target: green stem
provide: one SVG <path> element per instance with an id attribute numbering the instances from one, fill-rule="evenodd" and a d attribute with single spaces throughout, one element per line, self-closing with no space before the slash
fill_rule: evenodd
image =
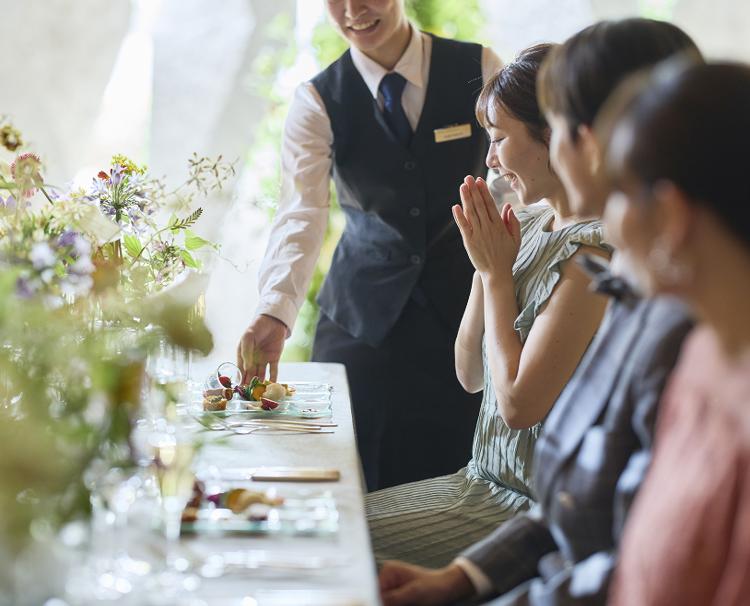
<path id="1" fill-rule="evenodd" d="M 54 203 L 53 201 L 46 191 L 46 190 L 43 186 L 39 186 L 40 191 L 41 191 L 47 200 L 50 204 L 54 205 Z"/>
<path id="2" fill-rule="evenodd" d="M 133 259 L 131 266 L 139 259 L 147 248 L 154 240 L 157 236 L 164 232 L 172 229 L 172 226 L 167 226 L 156 231 L 150 238 L 143 246 L 139 252 Z"/>

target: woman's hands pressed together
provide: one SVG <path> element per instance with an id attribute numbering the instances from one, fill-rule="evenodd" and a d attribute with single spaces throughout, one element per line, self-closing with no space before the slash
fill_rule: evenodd
<path id="1" fill-rule="evenodd" d="M 473 265 L 484 281 L 491 275 L 500 276 L 510 276 L 519 250 L 521 241 L 520 224 L 509 203 L 498 212 L 495 202 L 484 179 L 467 176 L 460 188 L 461 205 L 452 206 L 453 215 L 461 233 L 465 248 Z"/>

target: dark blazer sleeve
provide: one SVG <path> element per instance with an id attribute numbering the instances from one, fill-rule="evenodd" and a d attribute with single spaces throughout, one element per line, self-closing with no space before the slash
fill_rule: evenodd
<path id="1" fill-rule="evenodd" d="M 614 506 L 615 510 L 613 533 L 616 543 L 619 543 L 627 516 L 637 492 L 644 479 L 650 460 L 660 399 L 672 371 L 677 362 L 682 344 L 694 324 L 686 306 L 668 299 L 655 304 L 653 322 L 666 327 L 663 335 L 656 345 L 643 353 L 641 361 L 634 374 L 635 378 L 631 385 L 631 396 L 635 402 L 633 420 L 633 430 L 639 439 L 642 448 L 633 454 L 629 460 L 618 481 Z"/>
<path id="2" fill-rule="evenodd" d="M 464 551 L 461 556 L 467 558 L 485 573 L 492 583 L 495 595 L 503 593 L 536 576 L 539 561 L 544 555 L 556 550 L 557 546 L 545 522 L 542 518 L 539 509 L 535 509 L 530 512 L 520 514 L 505 523 L 484 539 Z"/>
<path id="3" fill-rule="evenodd" d="M 542 542 L 542 528 L 546 530 L 546 525 L 539 521 L 536 528 L 516 518 L 511 521 L 515 526 L 512 543 L 492 546 L 491 536 L 503 541 L 505 525 L 488 538 L 477 556 L 471 557 L 471 549 L 464 554 L 480 567 L 491 580 L 500 597 L 491 604 L 498 606 L 578 606 L 603 604 L 606 600 L 610 580 L 616 564 L 616 549 L 598 552 L 585 559 L 562 569 L 553 576 L 544 580 L 538 576 L 537 567 L 544 555 L 535 543 Z M 619 543 L 626 517 L 648 468 L 659 401 L 669 375 L 676 362 L 682 342 L 692 326 L 686 308 L 672 301 L 656 304 L 646 328 L 654 328 L 659 338 L 645 342 L 637 353 L 639 362 L 633 370 L 627 397 L 632 399 L 634 413 L 632 417 L 633 430 L 640 440 L 640 448 L 632 454 L 618 480 L 614 501 L 615 513 L 613 533 L 615 545 Z M 521 584 L 509 591 L 508 581 L 520 580 Z M 523 534 L 528 535 L 529 543 L 525 543 Z M 501 555 L 493 559 L 492 553 Z M 534 572 L 529 573 L 533 564 Z"/>

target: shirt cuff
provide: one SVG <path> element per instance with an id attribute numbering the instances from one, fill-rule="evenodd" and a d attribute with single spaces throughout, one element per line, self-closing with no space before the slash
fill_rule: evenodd
<path id="1" fill-rule="evenodd" d="M 489 578 L 479 567 L 466 557 L 460 556 L 453 560 L 453 564 L 459 567 L 464 572 L 471 582 L 475 589 L 476 593 L 476 597 L 485 597 L 492 593 L 493 587 L 492 583 Z"/>
<path id="2" fill-rule="evenodd" d="M 256 315 L 266 315 L 271 316 L 279 320 L 285 324 L 287 328 L 287 339 L 290 335 L 298 314 L 298 309 L 294 302 L 282 295 L 274 294 L 269 294 L 262 298 L 256 309 Z"/>

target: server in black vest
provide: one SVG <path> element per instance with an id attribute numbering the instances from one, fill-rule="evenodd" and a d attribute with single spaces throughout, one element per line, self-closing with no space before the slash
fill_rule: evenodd
<path id="1" fill-rule="evenodd" d="M 279 356 L 307 291 L 327 225 L 331 176 L 347 222 L 319 298 L 321 313 L 313 348 L 314 361 L 344 363 L 349 379 L 359 449 L 369 490 L 457 471 L 468 459 L 480 398 L 462 391 L 455 376 L 453 346 L 474 273 L 450 212 L 463 176 L 485 174 L 486 138 L 474 118 L 474 102 L 484 80 L 501 65 L 497 55 L 479 45 L 446 40 L 419 32 L 406 20 L 402 0 L 328 0 L 329 15 L 352 47 L 328 68 L 298 88 L 286 122 L 282 152 L 283 184 L 281 200 L 260 274 L 260 305 L 238 348 L 238 359 L 246 373 L 275 378 Z"/>

